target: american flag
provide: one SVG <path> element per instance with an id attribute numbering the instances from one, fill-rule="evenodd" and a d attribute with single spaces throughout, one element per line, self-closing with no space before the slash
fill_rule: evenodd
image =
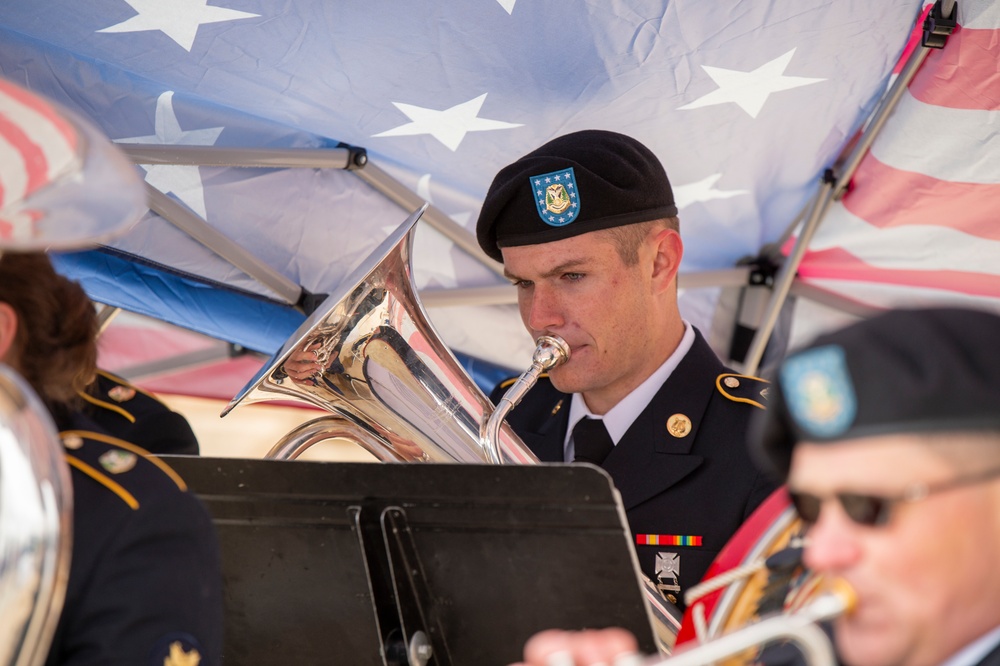
<path id="1" fill-rule="evenodd" d="M 1000 311 L 1000 97 L 1000 4 L 990 0 L 963 0 L 958 3 L 958 26 L 943 49 L 931 51 L 853 178 L 850 189 L 820 225 L 798 272 L 804 282 L 867 307 L 916 306 L 935 304 L 965 305 Z"/>
<path id="2" fill-rule="evenodd" d="M 460 228 L 471 233 L 482 198 L 496 170 L 556 135 L 589 127 L 629 133 L 653 148 L 668 170 L 678 201 L 686 250 L 682 271 L 686 275 L 729 268 L 779 238 L 817 188 L 820 175 L 877 103 L 921 10 L 921 0 L 729 0 L 720 4 L 683 0 L 605 0 L 576 3 L 512 0 L 333 3 L 322 0 L 95 0 L 6 3 L 0 14 L 0 74 L 81 112 L 119 144 L 140 143 L 249 148 L 315 148 L 349 144 L 366 148 L 371 161 L 440 210 Z M 254 169 L 145 165 L 139 170 L 148 185 L 168 194 L 279 273 L 314 293 L 328 293 L 408 214 L 348 171 L 304 169 Z M 303 318 L 272 292 L 151 212 L 132 231 L 94 251 L 61 257 L 60 269 L 81 280 L 94 298 L 263 351 L 274 352 Z M 511 304 L 432 308 L 429 316 L 451 348 L 514 368 L 526 367 L 531 345 Z M 415 268 L 418 285 L 425 293 L 502 285 L 498 272 L 426 225 L 416 235 Z M 685 289 L 681 311 L 705 332 L 712 328 L 718 288 Z M 873 168 L 867 166 L 851 196 L 857 197 Z M 811 256 L 804 270 L 821 268 Z M 952 44 L 939 57 L 951 58 Z"/>

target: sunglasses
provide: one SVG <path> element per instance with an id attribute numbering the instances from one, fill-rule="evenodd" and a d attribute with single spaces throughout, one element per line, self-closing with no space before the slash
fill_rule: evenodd
<path id="1" fill-rule="evenodd" d="M 845 513 L 853 522 L 865 526 L 884 526 L 889 520 L 894 506 L 901 503 L 915 502 L 935 493 L 980 483 L 1000 476 L 1000 469 L 993 469 L 960 477 L 938 484 L 916 483 L 897 496 L 883 496 L 853 493 L 835 493 L 832 497 L 837 499 Z M 801 520 L 807 524 L 813 524 L 818 520 L 823 502 L 831 496 L 822 497 L 803 492 L 788 490 L 791 502 Z"/>

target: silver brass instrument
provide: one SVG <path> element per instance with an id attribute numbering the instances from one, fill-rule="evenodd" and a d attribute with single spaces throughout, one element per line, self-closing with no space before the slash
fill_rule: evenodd
<path id="1" fill-rule="evenodd" d="M 519 403 L 524 394 L 533 387 L 542 371 L 550 369 L 568 360 L 570 353 L 569 345 L 557 336 L 541 336 L 536 342 L 537 346 L 529 369 L 516 380 L 506 392 L 487 421 L 482 424 L 481 445 L 487 452 L 490 462 L 500 465 L 499 440 L 499 433 L 501 426 L 510 410 Z"/>
<path id="2" fill-rule="evenodd" d="M 6 366 L 0 364 L 0 619 L 0 665 L 37 666 L 44 663 L 64 601 L 71 553 L 72 507 L 71 483 L 61 444 L 47 411 L 24 381 Z"/>
<path id="3" fill-rule="evenodd" d="M 411 256 L 414 225 L 424 211 L 426 205 L 409 216 L 318 308 L 223 412 L 223 416 L 241 403 L 288 399 L 323 408 L 334 415 L 306 423 L 275 446 L 267 457 L 290 458 L 332 432 L 352 433 L 351 437 L 380 460 L 407 462 L 491 462 L 480 438 L 481 427 L 494 407 L 434 331 L 417 298 L 412 276 Z M 515 463 L 538 463 L 537 459 L 505 423 L 498 430 L 497 444 L 501 461 Z"/>

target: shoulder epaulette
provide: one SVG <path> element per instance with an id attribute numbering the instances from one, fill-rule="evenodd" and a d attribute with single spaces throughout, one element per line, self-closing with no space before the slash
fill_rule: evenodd
<path id="1" fill-rule="evenodd" d="M 122 475 L 134 470 L 139 459 L 143 459 L 159 471 L 146 473 L 162 473 L 183 492 L 187 490 L 186 484 L 178 474 L 161 459 L 142 448 L 124 440 L 103 433 L 87 430 L 66 430 L 59 433 L 67 450 L 66 456 L 68 464 L 90 477 L 113 492 L 135 510 L 140 506 L 134 493 L 126 489 L 126 485 L 115 480 L 110 475 Z M 98 454 L 91 449 L 85 449 L 90 441 L 89 447 L 101 447 L 106 450 Z M 142 490 L 136 486 L 135 491 Z"/>
<path id="2" fill-rule="evenodd" d="M 134 415 L 119 404 L 114 404 L 101 398 L 105 396 L 117 403 L 126 403 L 132 400 L 136 395 L 140 395 L 167 409 L 167 405 L 157 397 L 133 384 L 126 379 L 98 368 L 97 373 L 99 380 L 97 385 L 99 397 L 85 392 L 80 392 L 80 396 L 86 401 L 100 407 L 120 414 L 133 423 L 137 420 Z M 109 389 L 104 389 L 101 385 L 100 378 L 114 385 Z"/>
<path id="3" fill-rule="evenodd" d="M 761 378 L 752 376 L 732 373 L 723 373 L 716 378 L 716 386 L 720 393 L 728 399 L 735 402 L 741 402 L 750 404 L 761 409 L 766 409 L 766 404 L 769 387 L 769 382 Z"/>

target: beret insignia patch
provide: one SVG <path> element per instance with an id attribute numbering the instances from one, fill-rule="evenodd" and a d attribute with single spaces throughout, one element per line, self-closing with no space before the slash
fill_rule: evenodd
<path id="1" fill-rule="evenodd" d="M 846 357 L 843 349 L 835 344 L 807 350 L 787 360 L 781 370 L 783 390 L 791 417 L 809 435 L 828 438 L 843 434 L 853 423 L 857 410 L 857 401 L 852 381 L 846 363 Z"/>
<path id="2" fill-rule="evenodd" d="M 580 200 L 573 168 L 570 167 L 562 170 L 534 176 L 529 179 L 534 195 L 537 211 L 541 219 L 550 226 L 559 227 L 565 226 L 577 219 L 580 212 Z"/>

